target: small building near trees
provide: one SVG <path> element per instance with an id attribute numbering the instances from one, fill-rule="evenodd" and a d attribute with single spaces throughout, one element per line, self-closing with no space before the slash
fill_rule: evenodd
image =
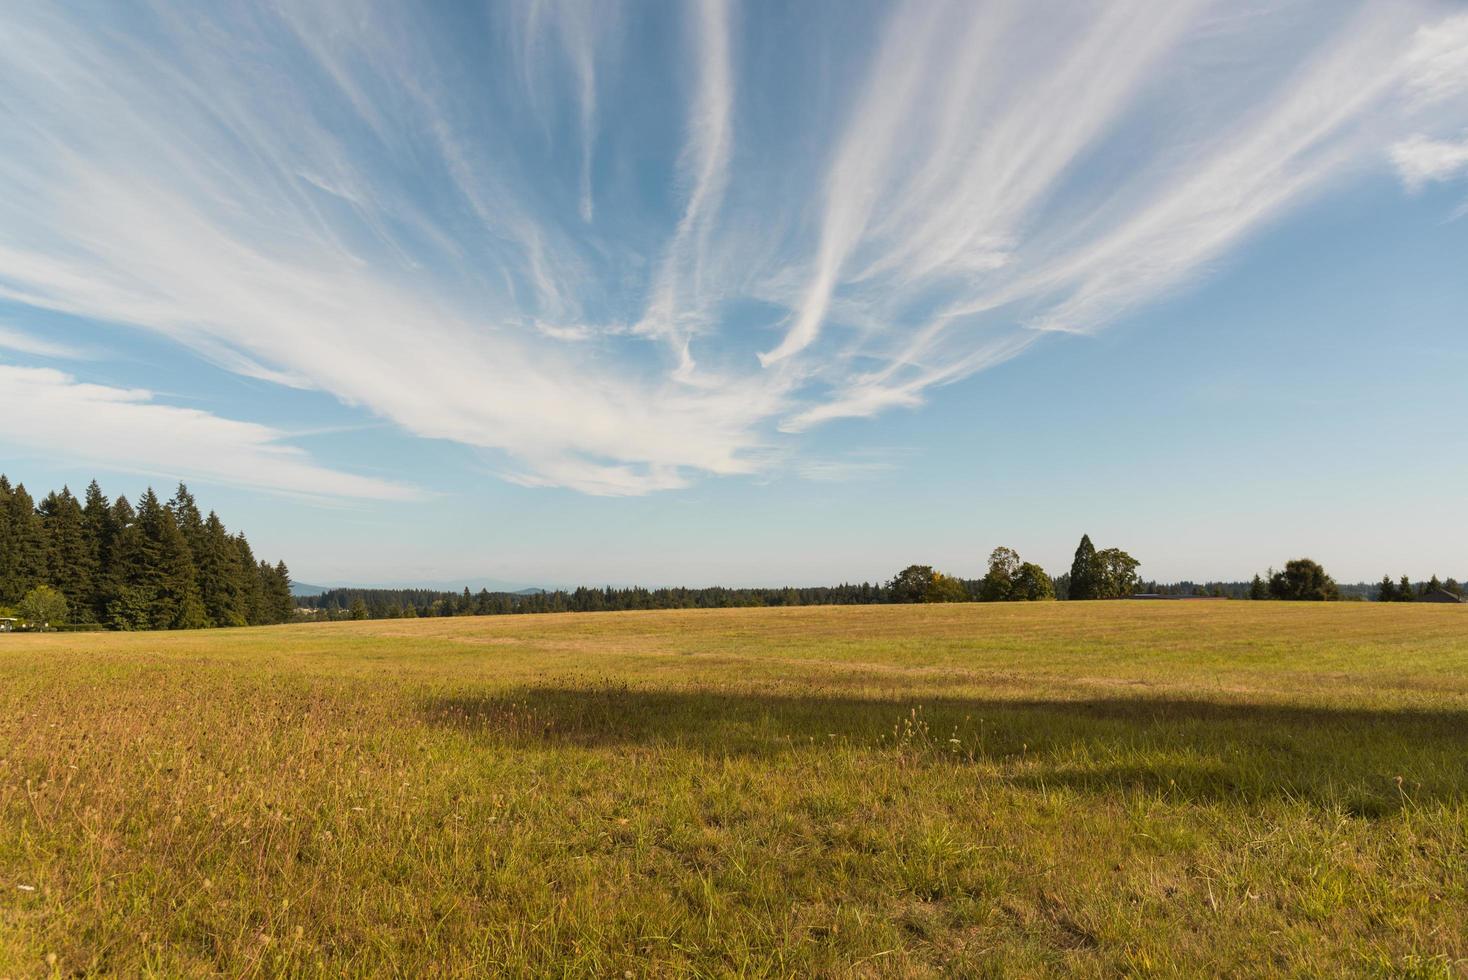
<path id="1" fill-rule="evenodd" d="M 1464 597 L 1457 595 L 1444 589 L 1439 588 L 1416 597 L 1414 601 L 1423 602 L 1452 603 L 1463 603 L 1466 601 Z"/>

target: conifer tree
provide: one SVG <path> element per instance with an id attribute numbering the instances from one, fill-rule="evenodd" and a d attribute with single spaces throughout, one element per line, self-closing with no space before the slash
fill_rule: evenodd
<path id="1" fill-rule="evenodd" d="M 1397 600 L 1397 589 L 1389 575 L 1385 575 L 1378 587 L 1377 601 L 1382 602 L 1392 602 Z"/>
<path id="2" fill-rule="evenodd" d="M 1415 597 L 1415 592 L 1408 576 L 1404 575 L 1400 578 L 1397 592 L 1396 601 L 1405 602 L 1413 601 Z"/>
<path id="3" fill-rule="evenodd" d="M 247 625 L 263 625 L 269 622 L 267 615 L 264 590 L 258 565 L 251 549 L 243 533 L 238 533 L 231 539 L 236 550 L 238 567 L 240 599 Z"/>
<path id="4" fill-rule="evenodd" d="M 94 479 L 88 486 L 83 511 L 83 520 L 87 547 L 90 553 L 93 569 L 92 590 L 86 601 L 92 621 L 101 622 L 106 620 L 107 582 L 113 538 L 112 520 L 109 502 Z"/>
<path id="5" fill-rule="evenodd" d="M 97 571 L 95 550 L 88 542 L 83 508 L 66 487 L 60 491 L 48 494 L 39 508 L 48 548 L 47 563 L 47 582 L 65 596 L 71 618 L 76 621 L 91 621 L 91 603 Z"/>
<path id="6" fill-rule="evenodd" d="M 240 566 L 240 553 L 217 514 L 211 511 L 204 524 L 202 541 L 196 557 L 196 568 L 201 599 L 209 624 L 218 627 L 244 626 L 248 620 Z"/>
<path id="7" fill-rule="evenodd" d="M 1097 598 L 1099 585 L 1095 559 L 1096 551 L 1088 535 L 1084 534 L 1075 553 L 1070 573 L 1068 598 L 1074 600 L 1084 600 Z"/>
<path id="8" fill-rule="evenodd" d="M 288 569 L 283 561 L 279 561 L 274 567 L 262 562 L 262 569 L 265 573 L 265 585 L 268 614 L 272 623 L 289 623 L 294 615 L 295 603 L 291 591 L 291 585 Z"/>
<path id="9" fill-rule="evenodd" d="M 45 583 L 47 572 L 47 552 L 45 532 L 33 500 L 23 484 L 16 484 L 13 488 L 0 475 L 0 508 L 4 513 L 0 520 L 0 602 L 11 604 L 18 602 L 30 589 Z"/>

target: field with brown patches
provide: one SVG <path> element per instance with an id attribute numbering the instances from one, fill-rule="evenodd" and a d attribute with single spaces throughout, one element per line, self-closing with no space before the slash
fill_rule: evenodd
<path id="1" fill-rule="evenodd" d="M 1464 975 L 1468 953 L 1468 607 L 1409 605 L 1164 602 L 806 608 L 383 621 L 172 634 L 11 635 L 0 638 L 0 975 L 589 974 L 593 975 L 1296 974 Z"/>

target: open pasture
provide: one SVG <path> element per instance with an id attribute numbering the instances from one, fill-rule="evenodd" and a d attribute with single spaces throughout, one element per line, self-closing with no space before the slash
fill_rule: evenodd
<path id="1" fill-rule="evenodd" d="M 1244 602 L 1116 602 L 802 608 L 403 620 L 178 633 L 13 635 L 0 638 L 0 975 L 574 975 L 1287 974 L 1463 975 L 1468 969 L 1468 607 Z"/>

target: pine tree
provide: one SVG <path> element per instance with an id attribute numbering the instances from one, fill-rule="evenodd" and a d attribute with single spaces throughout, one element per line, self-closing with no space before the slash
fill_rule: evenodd
<path id="1" fill-rule="evenodd" d="M 1395 585 L 1388 574 L 1384 576 L 1378 587 L 1377 601 L 1382 602 L 1392 602 L 1397 600 L 1397 590 Z"/>
<path id="2" fill-rule="evenodd" d="M 1415 596 L 1415 592 L 1408 576 L 1403 574 L 1400 579 L 1397 592 L 1396 601 L 1405 602 L 1413 601 Z"/>
<path id="3" fill-rule="evenodd" d="M 238 533 L 231 540 L 236 550 L 240 605 L 248 625 L 263 625 L 268 623 L 263 585 L 254 555 L 243 533 Z"/>
<path id="4" fill-rule="evenodd" d="M 1075 553 L 1070 573 L 1068 598 L 1074 600 L 1085 600 L 1097 598 L 1099 585 L 1096 566 L 1096 551 L 1088 535 L 1084 534 Z"/>
<path id="5" fill-rule="evenodd" d="M 44 527 L 36 510 L 33 499 L 21 483 L 11 488 L 4 477 L 0 475 L 0 507 L 5 513 L 0 519 L 0 603 L 15 604 L 31 589 L 45 583 L 47 575 L 47 546 Z"/>
<path id="6" fill-rule="evenodd" d="M 1249 588 L 1248 599 L 1253 600 L 1264 600 L 1268 598 L 1268 588 L 1262 577 L 1256 573 L 1253 577 Z"/>
<path id="7" fill-rule="evenodd" d="M 279 561 L 273 568 L 263 561 L 261 565 L 268 614 L 272 623 L 289 623 L 294 615 L 295 606 L 288 569 L 283 561 Z"/>
<path id="8" fill-rule="evenodd" d="M 48 582 L 65 596 L 72 621 L 87 621 L 91 619 L 91 600 L 94 593 L 94 579 L 97 573 L 95 551 L 88 541 L 83 510 L 80 504 L 66 487 L 62 491 L 49 493 L 39 508 L 48 547 Z"/>
<path id="9" fill-rule="evenodd" d="M 94 479 L 88 486 L 83 512 L 83 521 L 87 547 L 94 570 L 91 593 L 85 599 L 92 621 L 103 622 L 106 618 L 107 582 L 112 546 L 113 533 L 109 502 Z"/>
<path id="10" fill-rule="evenodd" d="M 203 527 L 203 538 L 196 556 L 196 567 L 200 596 L 209 624 L 218 627 L 244 626 L 248 620 L 248 611 L 242 586 L 242 576 L 240 568 L 240 553 L 217 514 L 211 511 Z"/>
<path id="11" fill-rule="evenodd" d="M 150 577 L 157 563 L 151 552 L 151 545 L 138 524 L 136 512 L 125 496 L 119 496 L 113 504 L 109 516 L 113 532 L 109 563 L 105 572 L 106 588 L 105 621 L 115 628 L 125 630 L 141 630 L 151 628 L 151 612 L 155 587 Z"/>

